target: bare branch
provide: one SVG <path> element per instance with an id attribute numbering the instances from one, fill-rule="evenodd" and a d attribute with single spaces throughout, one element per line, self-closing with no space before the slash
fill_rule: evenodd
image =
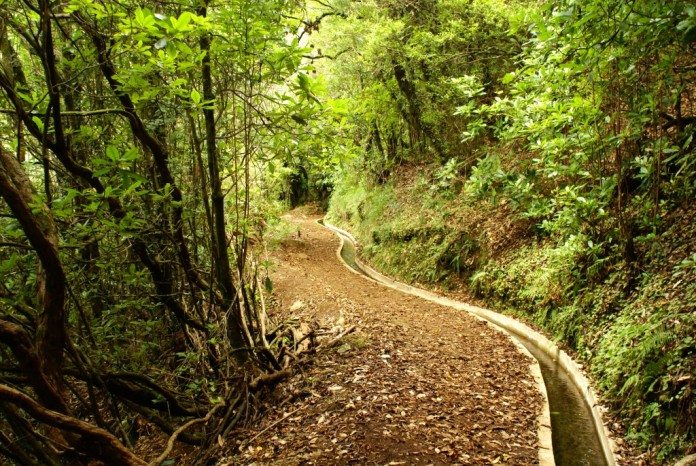
<path id="1" fill-rule="evenodd" d="M 180 435 L 191 426 L 209 421 L 215 412 L 226 405 L 222 404 L 217 404 L 209 411 L 205 417 L 189 421 L 184 424 L 175 430 L 168 440 L 165 450 L 154 460 L 149 463 L 149 466 L 158 466 L 165 461 L 172 450 L 175 442 Z"/>
<path id="2" fill-rule="evenodd" d="M 37 420 L 51 426 L 79 436 L 70 443 L 75 449 L 92 457 L 97 458 L 109 465 L 143 466 L 147 464 L 128 450 L 117 438 L 107 431 L 79 419 L 54 411 L 45 408 L 25 394 L 11 387 L 0 384 L 0 394 L 3 400 L 13 404 L 20 408 Z"/>

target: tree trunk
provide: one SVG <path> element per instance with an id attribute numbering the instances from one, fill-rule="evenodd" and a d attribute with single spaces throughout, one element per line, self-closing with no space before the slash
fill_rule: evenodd
<path id="1" fill-rule="evenodd" d="M 21 226 L 29 242 L 35 250 L 40 262 L 37 297 L 41 307 L 41 312 L 37 319 L 35 340 L 36 362 L 40 365 L 30 372 L 40 372 L 36 376 L 35 387 L 43 402 L 52 409 L 67 413 L 67 408 L 61 395 L 63 385 L 62 380 L 63 352 L 67 336 L 65 304 L 66 288 L 66 278 L 58 252 L 58 235 L 54 222 L 45 205 L 36 207 L 36 192 L 21 166 L 14 156 L 6 152 L 0 146 L 0 194 Z"/>
<path id="2" fill-rule="evenodd" d="M 212 82 L 211 57 L 211 39 L 209 35 L 203 35 L 200 40 L 200 48 L 205 54 L 202 60 L 202 67 L 201 72 L 203 87 L 203 97 L 206 104 L 203 110 L 205 125 L 205 136 L 211 199 L 212 235 L 212 241 L 216 280 L 224 301 L 225 308 L 230 311 L 230 317 L 228 321 L 228 336 L 233 349 L 238 349 L 246 346 L 241 315 L 242 310 L 237 300 L 237 291 L 233 282 L 227 245 L 225 206 L 225 199 L 222 189 L 216 140 L 216 129 L 214 109 L 211 105 L 215 98 Z M 207 0 L 197 13 L 201 16 L 207 16 Z M 238 351 L 239 359 L 246 360 L 247 353 L 243 351 Z"/>
<path id="3" fill-rule="evenodd" d="M 424 136 L 428 138 L 437 155 L 441 160 L 444 159 L 444 149 L 438 136 L 432 126 L 422 121 L 422 111 L 418 100 L 416 88 L 412 81 L 408 77 L 405 68 L 394 59 L 392 63 L 394 75 L 398 86 L 407 104 L 404 112 L 409 128 L 411 136 L 411 144 L 418 152 L 422 154 L 424 150 Z"/>

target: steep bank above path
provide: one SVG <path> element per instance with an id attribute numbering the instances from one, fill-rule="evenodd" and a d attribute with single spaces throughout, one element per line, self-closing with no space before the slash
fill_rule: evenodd
<path id="1" fill-rule="evenodd" d="M 432 166 L 405 166 L 394 172 L 386 183 L 368 185 L 362 180 L 344 178 L 334 193 L 329 214 L 330 221 L 353 232 L 363 247 L 363 256 L 379 270 L 403 281 L 474 296 L 485 305 L 534 324 L 577 355 L 578 361 L 585 363 L 601 394 L 628 431 L 621 432 L 622 426 L 614 425 L 618 434 L 649 451 L 633 459 L 662 465 L 669 454 L 689 454 L 694 450 L 696 348 L 693 340 L 696 333 L 696 281 L 692 278 L 696 240 L 696 209 L 687 203 L 665 218 L 653 241 L 640 244 L 642 261 L 632 280 L 627 266 L 614 258 L 590 255 L 587 250 L 593 242 L 579 232 L 570 238 L 539 233 L 540 229 L 505 202 L 495 204 L 468 194 L 463 187 L 457 196 L 450 190 L 433 189 L 436 171 Z"/>
<path id="2" fill-rule="evenodd" d="M 339 262 L 336 256 L 338 240 L 332 233 L 315 224 L 316 217 L 291 218 L 297 225 L 297 233 L 284 242 L 277 255 L 277 267 L 271 277 L 274 285 L 273 313 L 286 313 L 291 307 L 294 314 L 331 326 L 356 327 L 356 332 L 348 336 L 332 350 L 320 353 L 315 363 L 296 374 L 284 388 L 287 402 L 250 430 L 249 437 L 257 436 L 232 460 L 278 464 L 536 464 L 538 460 L 537 418 L 542 409 L 542 398 L 528 368 L 534 362 L 518 350 L 508 337 L 470 316 L 380 286 L 352 273 Z"/>

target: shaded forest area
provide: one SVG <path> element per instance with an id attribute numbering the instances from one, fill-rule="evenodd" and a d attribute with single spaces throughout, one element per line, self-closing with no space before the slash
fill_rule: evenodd
<path id="1" fill-rule="evenodd" d="M 272 239 L 288 232 L 278 219 L 287 208 L 310 200 L 325 204 L 331 221 L 351 229 L 364 246 L 362 254 L 382 270 L 413 282 L 466 293 L 543 328 L 583 361 L 627 439 L 656 463 L 694 451 L 696 420 L 696 165 L 695 146 L 696 8 L 687 0 L 566 0 L 544 4 L 521 0 L 274 0 L 186 1 L 0 0 L 0 455 L 18 464 L 165 464 L 177 442 L 195 446 L 197 464 L 206 462 L 236 428 L 260 416 L 269 391 L 322 343 L 313 332 L 299 333 L 297 322 L 269 319 L 265 304 L 273 289 L 266 250 Z M 141 434 L 156 438 L 158 452 L 138 441 Z"/>
<path id="2" fill-rule="evenodd" d="M 299 2 L 275 1 L 185 2 L 150 2 L 147 9 L 138 2 L 22 0 L 0 2 L 0 343 L 0 455 L 22 465 L 88 464 L 93 458 L 107 464 L 159 464 L 166 461 L 176 441 L 200 447 L 196 461 L 203 463 L 234 427 L 257 417 L 264 391 L 288 375 L 290 362 L 298 359 L 296 339 L 309 338 L 311 351 L 318 343 L 313 335 L 300 335 L 293 326 L 267 318 L 263 293 L 271 289 L 263 247 L 269 223 L 290 196 L 294 168 L 316 148 L 317 138 L 305 128 L 306 120 L 323 111 L 309 84 L 301 39 L 312 28 L 312 19 Z M 165 436 L 160 451 L 149 451 L 136 441 L 144 434 Z"/>

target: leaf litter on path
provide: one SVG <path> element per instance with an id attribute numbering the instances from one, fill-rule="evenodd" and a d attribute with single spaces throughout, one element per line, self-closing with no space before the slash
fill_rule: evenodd
<path id="1" fill-rule="evenodd" d="M 345 268 L 336 257 L 338 238 L 315 222 L 316 218 L 297 215 L 292 219 L 302 231 L 301 239 L 287 240 L 276 254 L 277 267 L 271 278 L 274 286 L 272 313 L 298 316 L 304 321 L 317 321 L 325 328 L 354 326 L 356 331 L 343 337 L 329 350 L 318 354 L 312 364 L 299 368 L 290 381 L 277 388 L 276 399 L 282 402 L 257 423 L 236 434 L 243 448 L 234 450 L 219 464 L 340 465 L 371 465 L 484 464 L 529 465 L 538 463 L 537 417 L 542 408 L 542 398 L 529 371 L 530 360 L 505 335 L 469 315 L 388 289 L 361 277 Z"/>

